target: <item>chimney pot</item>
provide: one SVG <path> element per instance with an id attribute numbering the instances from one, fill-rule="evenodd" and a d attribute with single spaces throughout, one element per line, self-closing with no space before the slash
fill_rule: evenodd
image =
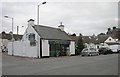
<path id="1" fill-rule="evenodd" d="M 32 19 L 28 20 L 28 26 L 34 26 L 34 21 L 35 20 Z"/>
<path id="2" fill-rule="evenodd" d="M 64 31 L 64 26 L 61 21 L 60 24 L 58 27 L 61 31 Z"/>
<path id="3" fill-rule="evenodd" d="M 113 29 L 116 29 L 116 27 L 113 27 Z"/>

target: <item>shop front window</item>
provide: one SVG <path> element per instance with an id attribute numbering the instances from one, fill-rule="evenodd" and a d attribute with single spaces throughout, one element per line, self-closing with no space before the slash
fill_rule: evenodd
<path id="1" fill-rule="evenodd" d="M 70 42 L 69 41 L 61 40 L 49 40 L 50 50 L 50 56 L 66 56 L 69 49 Z"/>

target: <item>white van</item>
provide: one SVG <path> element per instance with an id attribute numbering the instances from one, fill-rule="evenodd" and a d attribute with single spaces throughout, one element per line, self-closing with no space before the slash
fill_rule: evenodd
<path id="1" fill-rule="evenodd" d="M 114 45 L 110 45 L 109 47 L 112 51 L 114 53 L 118 53 L 120 51 L 120 47 L 119 49 L 120 45 L 118 44 Z"/>

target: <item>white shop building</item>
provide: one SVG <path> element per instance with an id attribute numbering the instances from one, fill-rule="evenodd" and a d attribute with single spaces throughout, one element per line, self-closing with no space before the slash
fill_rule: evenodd
<path id="1" fill-rule="evenodd" d="M 72 40 L 67 34 L 64 30 L 64 24 L 63 26 L 61 22 L 61 25 L 57 28 L 55 28 L 46 26 L 38 25 L 34 25 L 34 20 L 32 19 L 31 18 L 28 22 L 28 26 L 22 38 L 22 40 L 18 41 L 14 41 L 12 46 L 12 42 L 9 42 L 8 45 L 8 55 L 20 56 L 29 57 L 34 57 L 38 58 L 47 57 L 58 56 L 62 56 L 75 55 L 75 41 Z"/>

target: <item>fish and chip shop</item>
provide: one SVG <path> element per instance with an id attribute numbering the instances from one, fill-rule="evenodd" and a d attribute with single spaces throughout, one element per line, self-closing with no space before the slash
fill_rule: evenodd
<path id="1" fill-rule="evenodd" d="M 41 58 L 44 57 L 51 57 L 64 56 L 68 56 L 75 55 L 75 41 L 71 39 L 68 35 L 64 30 L 64 25 L 60 24 L 61 25 L 57 27 L 59 28 L 55 28 L 41 25 L 34 25 L 34 20 L 32 19 L 31 18 L 28 22 L 28 26 L 22 38 L 22 40 L 18 41 L 9 42 L 8 45 L 8 55 L 18 56 L 29 57 Z"/>

